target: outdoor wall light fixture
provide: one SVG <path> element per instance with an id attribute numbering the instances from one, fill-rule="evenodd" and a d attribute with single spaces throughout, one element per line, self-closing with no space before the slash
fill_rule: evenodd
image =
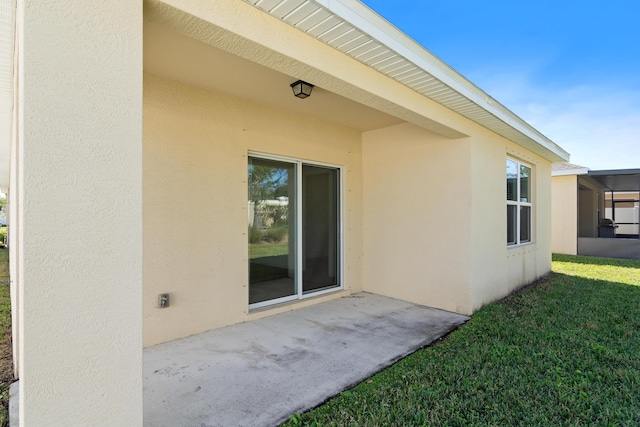
<path id="1" fill-rule="evenodd" d="M 302 99 L 306 98 L 310 96 L 314 85 L 308 83 L 301 80 L 298 80 L 290 85 L 293 91 L 294 96 Z"/>

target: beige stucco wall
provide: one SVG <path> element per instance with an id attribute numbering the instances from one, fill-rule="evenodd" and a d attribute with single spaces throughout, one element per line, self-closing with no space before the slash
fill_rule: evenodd
<path id="1" fill-rule="evenodd" d="M 363 274 L 365 290 L 376 293 L 462 313 L 470 313 L 472 308 L 470 282 L 469 211 L 471 195 L 470 144 L 467 139 L 449 140 L 412 125 L 404 124 L 366 133 L 363 137 L 363 169 L 364 191 L 363 195 L 364 251 Z"/>
<path id="2" fill-rule="evenodd" d="M 142 425 L 142 315 L 141 310 L 142 230 L 142 2 L 84 2 L 19 0 L 18 5 L 18 135 L 14 179 L 11 184 L 12 204 L 12 285 L 17 292 L 18 331 L 13 338 L 18 341 L 20 426 L 45 426 Z"/>
<path id="3" fill-rule="evenodd" d="M 551 268 L 550 162 L 476 125 L 463 121 L 461 129 L 472 136 L 464 139 L 449 140 L 408 124 L 365 133 L 363 138 L 364 222 L 364 290 L 449 310 L 468 314 L 549 272 Z M 533 172 L 533 243 L 514 247 L 506 247 L 506 186 L 505 163 L 507 155 L 530 165 Z"/>
<path id="4" fill-rule="evenodd" d="M 364 290 L 467 314 L 550 271 L 550 163 L 483 129 L 468 129 L 476 132 L 475 137 L 451 140 L 408 123 L 363 133 L 302 116 L 293 118 L 290 113 L 147 74 L 145 81 L 144 207 L 145 216 L 144 295 L 145 345 L 152 344 L 253 318 L 247 307 L 246 191 L 246 157 L 248 150 L 340 165 L 345 171 L 345 286 L 351 291 Z M 505 158 L 509 156 L 532 165 L 534 201 L 533 243 L 512 248 L 506 246 Z M 157 309 L 157 293 L 170 292 L 173 305 L 167 309 Z"/>
<path id="5" fill-rule="evenodd" d="M 360 133 L 351 129 L 242 100 L 234 97 L 146 74 L 144 84 L 144 157 L 143 161 L 144 245 L 144 343 L 148 345 L 243 321 L 248 317 L 247 226 L 247 153 L 252 151 L 343 166 L 344 188 L 345 289 L 355 292 L 361 290 L 362 217 L 361 140 Z M 171 293 L 171 307 L 162 309 L 157 308 L 158 293 Z"/>
<path id="6" fill-rule="evenodd" d="M 578 222 L 577 217 L 578 202 L 577 198 L 578 192 L 577 175 L 567 175 L 565 176 L 556 176 L 552 177 L 552 248 L 552 252 L 556 253 L 573 255 L 577 255 L 577 241 L 578 231 L 577 226 Z"/>
<path id="7" fill-rule="evenodd" d="M 9 186 L 7 189 L 7 217 L 10 266 L 9 264 L 10 285 L 11 311 L 12 344 L 13 358 L 14 377 L 19 378 L 20 342 L 20 329 L 19 324 L 21 316 L 18 311 L 19 303 L 18 275 L 20 270 L 18 266 L 20 260 L 18 250 L 20 246 L 20 242 L 18 238 L 19 224 L 16 220 L 18 217 L 18 191 L 17 187 L 18 177 L 18 165 L 19 159 L 18 152 L 18 108 L 13 108 L 11 119 L 10 166 Z M 18 106 L 18 56 L 17 49 L 14 53 L 13 88 L 13 105 Z"/>
<path id="8" fill-rule="evenodd" d="M 505 139 L 492 134 L 484 129 L 478 129 L 474 134 L 472 148 L 472 199 L 471 208 L 472 236 L 471 240 L 472 264 L 471 273 L 474 311 L 489 303 L 507 295 L 517 288 L 532 282 L 551 271 L 551 198 L 550 191 L 551 163 L 540 157 Z M 507 156 L 532 167 L 532 242 L 516 246 L 506 246 L 506 186 L 505 163 Z"/>

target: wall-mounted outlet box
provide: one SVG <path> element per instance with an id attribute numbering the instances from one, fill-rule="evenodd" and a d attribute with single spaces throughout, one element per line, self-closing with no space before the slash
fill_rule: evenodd
<path id="1" fill-rule="evenodd" d="M 168 293 L 158 294 L 158 308 L 165 308 L 169 307 L 170 303 L 170 297 Z"/>

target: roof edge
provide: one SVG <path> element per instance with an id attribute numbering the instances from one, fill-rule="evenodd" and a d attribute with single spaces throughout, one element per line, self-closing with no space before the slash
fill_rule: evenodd
<path id="1" fill-rule="evenodd" d="M 589 175 L 597 176 L 610 175 L 640 175 L 640 169 L 615 169 L 613 170 L 590 170 Z"/>
<path id="2" fill-rule="evenodd" d="M 551 175 L 554 176 L 561 176 L 582 175 L 588 175 L 589 173 L 589 169 L 587 168 L 582 168 L 578 169 L 571 169 L 555 171 L 552 171 Z"/>
<path id="3" fill-rule="evenodd" d="M 569 160 L 569 153 L 491 96 L 397 27 L 365 4 L 358 0 L 314 0 L 318 3 L 347 20 L 418 65 L 438 79 L 485 110 L 503 121 L 508 125 L 530 138 L 565 161 Z"/>

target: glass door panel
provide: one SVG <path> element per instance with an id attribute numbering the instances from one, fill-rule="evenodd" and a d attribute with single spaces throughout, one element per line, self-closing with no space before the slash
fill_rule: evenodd
<path id="1" fill-rule="evenodd" d="M 296 212 L 296 165 L 292 163 L 258 158 L 249 158 L 248 169 L 248 229 L 249 251 L 249 304 L 253 304 L 297 296 L 296 279 L 295 222 Z"/>
<path id="2" fill-rule="evenodd" d="M 339 279 L 339 194 L 338 189 L 339 183 L 338 170 L 334 169 L 303 164 L 302 169 L 302 289 L 304 293 L 340 286 Z"/>

